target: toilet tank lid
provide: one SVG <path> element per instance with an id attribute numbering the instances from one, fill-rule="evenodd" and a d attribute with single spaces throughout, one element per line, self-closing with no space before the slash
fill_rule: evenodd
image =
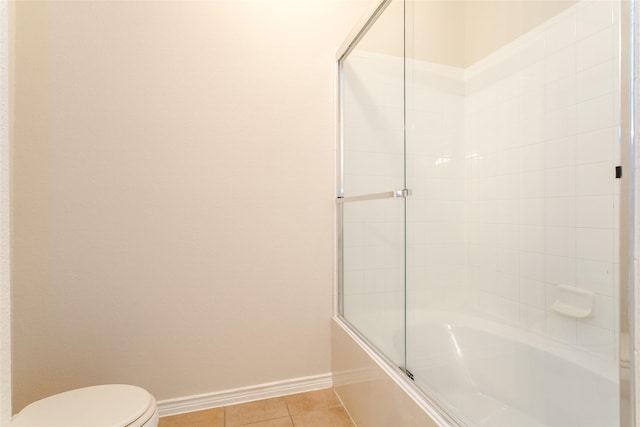
<path id="1" fill-rule="evenodd" d="M 110 384 L 83 388 L 69 391 L 48 397 L 30 404 L 17 414 L 11 423 L 12 427 L 50 426 L 81 427 L 124 427 L 134 422 L 147 411 L 152 400 L 152 396 L 145 390 L 136 386 L 117 384 Z"/>

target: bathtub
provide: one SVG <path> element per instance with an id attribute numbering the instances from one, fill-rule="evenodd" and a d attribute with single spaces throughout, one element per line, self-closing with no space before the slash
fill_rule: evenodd
<path id="1" fill-rule="evenodd" d="M 520 329 L 477 317 L 452 313 L 413 313 L 407 327 L 407 366 L 413 375 L 416 384 L 466 425 L 498 427 L 607 427 L 619 426 L 618 379 L 617 362 L 604 360 L 566 345 Z"/>

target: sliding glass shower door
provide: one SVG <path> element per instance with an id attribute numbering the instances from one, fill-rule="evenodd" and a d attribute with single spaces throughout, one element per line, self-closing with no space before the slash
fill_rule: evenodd
<path id="1" fill-rule="evenodd" d="M 630 355 L 625 336 L 629 334 L 624 285 L 629 259 L 619 253 L 629 235 L 629 176 L 620 165 L 630 164 L 629 107 L 630 80 L 628 41 L 629 3 L 604 0 L 497 1 L 397 0 L 382 3 L 362 36 L 356 38 L 339 62 L 341 81 L 341 140 L 339 193 L 340 313 L 360 335 L 407 375 L 438 411 L 468 426 L 604 427 L 629 425 L 629 387 L 619 376 L 629 371 Z"/>
<path id="2" fill-rule="evenodd" d="M 397 366 L 404 366 L 405 276 L 405 201 L 404 116 L 404 1 L 392 1 L 362 39 L 341 63 L 341 185 L 339 189 L 338 210 L 341 220 L 340 246 L 342 250 L 340 298 L 340 312 L 353 327 Z"/>

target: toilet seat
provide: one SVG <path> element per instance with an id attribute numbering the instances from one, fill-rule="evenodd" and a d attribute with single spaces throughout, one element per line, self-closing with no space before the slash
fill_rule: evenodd
<path id="1" fill-rule="evenodd" d="M 136 420 L 131 423 L 126 427 L 156 427 L 158 424 L 158 419 L 159 415 L 155 398 L 149 394 L 151 398 L 151 403 L 148 408 L 146 412 Z M 153 423 L 149 421 L 153 419 Z"/>
<path id="2" fill-rule="evenodd" d="M 156 414 L 156 402 L 152 395 L 145 390 L 136 386 L 117 384 L 111 384 L 83 388 L 69 391 L 48 397 L 30 404 L 17 414 L 12 421 L 11 426 L 16 427 L 137 427 L 142 426 Z"/>

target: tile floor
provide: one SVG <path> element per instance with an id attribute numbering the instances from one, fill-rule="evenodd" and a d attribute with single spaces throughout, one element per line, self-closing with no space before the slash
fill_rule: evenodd
<path id="1" fill-rule="evenodd" d="M 178 415 L 160 418 L 159 427 L 355 427 L 355 426 L 332 388 L 275 398 Z"/>

